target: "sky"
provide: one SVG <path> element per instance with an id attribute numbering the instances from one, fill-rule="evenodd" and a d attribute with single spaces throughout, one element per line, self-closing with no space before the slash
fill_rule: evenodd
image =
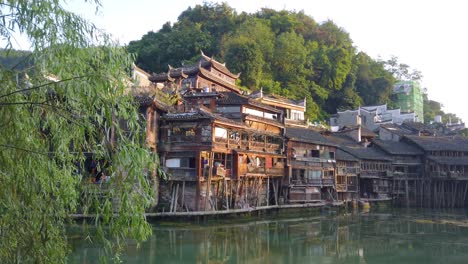
<path id="1" fill-rule="evenodd" d="M 349 33 L 357 49 L 366 53 L 375 59 L 380 58 L 385 60 L 393 56 L 398 57 L 399 62 L 407 64 L 413 69 L 421 71 L 423 75 L 422 87 L 427 88 L 429 99 L 442 102 L 444 111 L 454 113 L 465 121 L 468 121 L 468 89 L 465 77 L 468 60 L 468 36 L 466 28 L 468 24 L 468 15 L 466 15 L 465 1 L 461 0 L 391 0 L 282 0 L 239 0 L 217 1 L 212 2 L 226 2 L 239 13 L 244 12 L 253 13 L 264 7 L 272 8 L 276 10 L 302 11 L 320 23 L 329 19 Z M 204 3 L 198 0 L 178 0 L 166 1 L 144 0 L 101 0 L 102 7 L 97 14 L 92 6 L 81 1 L 68 1 L 66 7 L 82 15 L 101 28 L 112 34 L 122 44 L 126 44 L 130 41 L 139 39 L 149 31 L 158 31 L 165 22 L 175 23 L 179 15 L 190 6 Z"/>

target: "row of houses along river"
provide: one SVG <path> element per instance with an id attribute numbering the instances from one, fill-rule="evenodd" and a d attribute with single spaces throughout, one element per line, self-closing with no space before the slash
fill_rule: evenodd
<path id="1" fill-rule="evenodd" d="M 203 54 L 197 64 L 180 68 L 169 67 L 168 72 L 150 75 L 135 67 L 134 76 L 140 83 L 132 89 L 136 99 L 140 104 L 140 111 L 146 118 L 147 145 L 159 155 L 162 168 L 167 172 L 168 179 L 158 181 L 157 206 L 151 210 L 155 215 L 174 214 L 215 214 L 229 211 L 330 204 L 337 205 L 351 201 L 371 202 L 388 201 L 398 204 L 421 207 L 462 207 L 467 204 L 468 178 L 468 140 L 462 137 L 438 135 L 417 122 L 381 123 L 373 131 L 360 124 L 345 126 L 335 132 L 311 127 L 305 118 L 306 100 L 292 100 L 272 94 L 266 94 L 261 90 L 248 94 L 239 90 L 235 83 L 240 74 L 233 74 L 222 64 Z M 179 101 L 174 105 L 164 104 L 157 95 L 162 93 L 179 95 Z M 363 107 L 361 111 L 379 111 L 378 107 Z"/>
<path id="2" fill-rule="evenodd" d="M 147 214 L 149 220 L 156 219 L 153 236 L 140 250 L 130 244 L 124 259 L 132 262 L 195 263 L 386 263 L 397 261 L 404 263 L 466 263 L 468 215 L 466 209 L 468 185 L 468 139 L 455 136 L 443 136 L 417 122 L 381 122 L 372 130 L 360 123 L 361 116 L 377 113 L 387 106 L 364 107 L 348 114 L 356 119 L 356 125 L 347 125 L 334 132 L 310 126 L 304 115 L 307 103 L 305 99 L 295 101 L 271 94 L 264 94 L 262 90 L 247 95 L 234 84 L 240 76 L 229 71 L 226 66 L 203 54 L 197 64 L 180 68 L 169 67 L 169 72 L 149 75 L 135 66 L 134 76 L 138 84 L 132 89 L 146 123 L 146 141 L 151 150 L 158 153 L 162 169 L 168 174 L 166 179 L 156 178 L 155 205 Z M 86 262 L 94 259 L 103 252 L 77 238 L 70 259 L 76 262 Z M 384 203 L 389 205 L 385 211 L 363 211 L 334 209 L 359 203 L 372 206 Z M 176 105 L 169 105 L 160 100 L 161 94 L 178 95 Z M 206 220 L 201 223 L 184 221 L 188 217 Z M 80 231 L 71 227 L 70 234 Z M 164 222 L 166 217 L 170 217 L 172 222 Z"/>

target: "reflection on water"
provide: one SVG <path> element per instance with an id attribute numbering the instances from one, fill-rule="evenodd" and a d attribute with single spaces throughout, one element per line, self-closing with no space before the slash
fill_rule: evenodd
<path id="1" fill-rule="evenodd" d="M 153 236 L 139 248 L 131 244 L 122 260 L 129 263 L 393 263 L 452 263 L 468 263 L 468 211 L 464 210 L 441 211 L 427 210 L 422 211 L 393 210 L 384 212 L 355 213 L 284 219 L 258 219 L 248 222 L 223 222 L 202 224 L 192 223 L 183 224 L 177 223 L 155 223 Z M 93 263 L 100 253 L 100 249 L 80 240 L 74 243 L 73 252 L 69 259 L 71 263 Z"/>

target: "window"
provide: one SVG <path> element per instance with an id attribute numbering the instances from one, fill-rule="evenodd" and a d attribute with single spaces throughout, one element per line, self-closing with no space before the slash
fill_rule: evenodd
<path id="1" fill-rule="evenodd" d="M 218 138 L 227 138 L 227 130 L 225 128 L 215 127 L 215 137 Z"/>
<path id="2" fill-rule="evenodd" d="M 196 164 L 195 163 L 195 158 L 191 157 L 185 158 L 175 158 L 167 159 L 166 162 L 166 167 L 171 168 L 195 168 Z"/>
<path id="3" fill-rule="evenodd" d="M 311 150 L 311 157 L 314 157 L 319 158 L 320 156 L 320 151 L 318 150 Z"/>

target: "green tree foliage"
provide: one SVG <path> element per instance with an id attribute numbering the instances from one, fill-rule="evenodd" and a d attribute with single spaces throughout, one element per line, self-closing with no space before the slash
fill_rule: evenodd
<path id="1" fill-rule="evenodd" d="M 235 32 L 225 36 L 222 42 L 221 53 L 226 61 L 230 62 L 228 66 L 233 72 L 242 72 L 242 85 L 243 85 L 252 89 L 259 87 L 261 80 L 266 78 L 264 73 L 270 72 L 270 64 L 267 64 L 266 61 L 271 61 L 273 55 L 274 45 L 274 35 L 266 22 L 255 18 L 249 18 L 242 23 Z"/>
<path id="2" fill-rule="evenodd" d="M 383 63 L 374 60 L 364 53 L 361 52 L 357 54 L 355 64 L 357 65 L 356 76 L 356 90 L 357 92 L 363 100 L 364 105 L 372 105 L 386 103 L 390 103 L 390 98 L 395 80 L 390 72 L 385 69 Z"/>
<path id="3" fill-rule="evenodd" d="M 413 80 L 418 81 L 422 79 L 422 74 L 419 70 L 415 69 L 411 69 L 410 66 L 404 63 L 400 63 L 397 58 L 399 57 L 393 56 L 391 58 L 386 61 L 383 62 L 385 66 L 386 69 L 398 80 Z"/>
<path id="4" fill-rule="evenodd" d="M 393 85 L 397 79 L 418 80 L 422 78 L 421 72 L 414 70 L 394 57 L 386 61 L 375 60 L 362 51 L 357 52 L 352 40 L 347 32 L 330 20 L 319 23 L 302 11 L 298 12 L 284 10 L 278 11 L 268 8 L 264 8 L 253 14 L 242 13 L 238 16 L 227 4 L 212 4 L 206 3 L 188 9 L 180 14 L 178 22 L 172 27 L 166 24 L 158 33 L 150 32 L 141 39 L 130 43 L 128 50 L 138 54 L 138 65 L 149 71 L 162 72 L 167 70 L 167 64 L 175 65 L 184 60 L 194 61 L 199 55 L 200 48 L 207 54 L 225 62 L 233 72 L 242 72 L 240 84 L 252 90 L 263 88 L 265 92 L 276 93 L 294 99 L 307 97 L 309 107 L 306 114 L 311 120 L 324 118 L 340 109 L 348 109 L 362 105 L 387 104 L 392 107 L 391 96 Z M 184 33 L 187 37 L 181 43 L 173 37 L 186 25 L 188 31 L 197 32 L 192 34 Z M 171 45 L 180 46 L 186 49 L 172 52 Z"/>
<path id="5" fill-rule="evenodd" d="M 127 93 L 126 69 L 130 67 L 132 59 L 123 49 L 112 44 L 106 35 L 81 18 L 63 9 L 57 0 L 29 1 L 0 1 L 0 34 L 5 43 L 3 55 L 10 58 L 12 40 L 16 31 L 25 35 L 31 40 L 31 51 L 26 58 L 32 61 L 31 67 L 17 68 L 8 63 L 0 66 L 0 79 L 2 84 L 0 102 L 0 263 L 56 263 L 65 262 L 69 247 L 66 229 L 71 214 L 79 212 L 92 215 L 91 228 L 83 231 L 92 238 L 102 242 L 104 252 L 119 252 L 128 237 L 141 241 L 150 235 L 151 229 L 144 216 L 144 211 L 152 202 L 150 182 L 145 171 L 155 170 L 154 158 L 141 145 L 138 116 L 134 101 Z M 101 164 L 111 178 L 104 191 L 100 185 L 86 183 L 83 178 L 86 158 L 92 154 L 95 159 L 107 161 Z M 103 255 L 103 260 L 108 259 L 110 255 Z M 96 235 L 90 236 L 91 229 Z M 117 125 L 125 122 L 125 126 Z"/>
<path id="6" fill-rule="evenodd" d="M 434 117 L 438 115 L 440 115 L 444 124 L 451 122 L 452 123 L 457 123 L 462 120 L 454 114 L 452 113 L 446 113 L 442 110 L 443 106 L 441 103 L 433 100 L 428 99 L 428 95 L 424 93 L 423 98 L 423 103 L 424 119 L 426 123 L 431 123 L 429 122 L 434 121 Z"/>

